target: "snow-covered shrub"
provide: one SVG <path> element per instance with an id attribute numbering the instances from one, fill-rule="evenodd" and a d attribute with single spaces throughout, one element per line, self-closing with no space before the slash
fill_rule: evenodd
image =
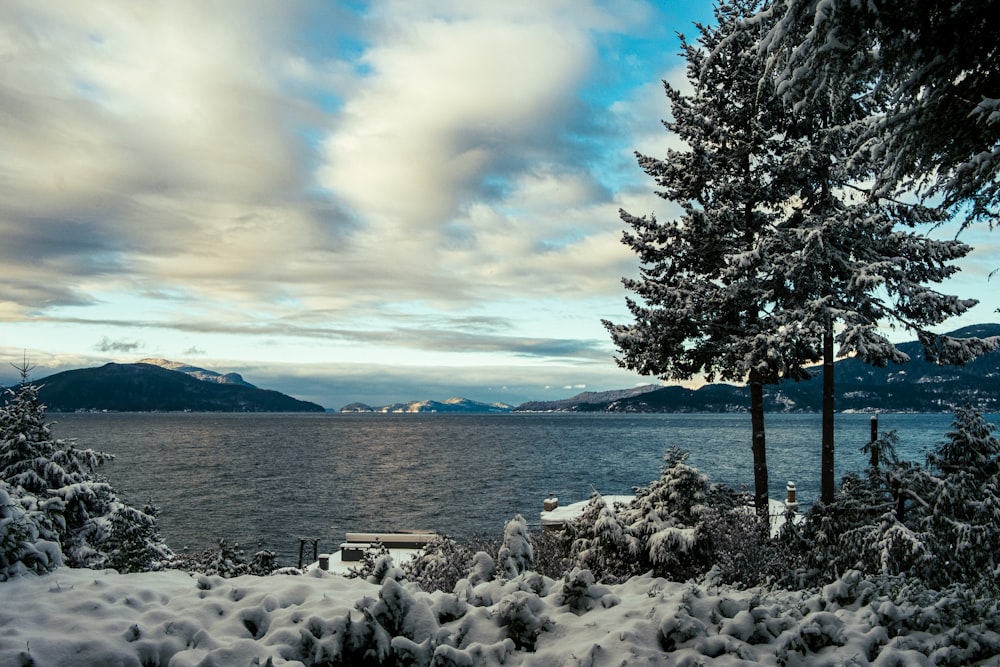
<path id="1" fill-rule="evenodd" d="M 433 636 L 439 626 L 430 607 L 425 603 L 416 601 L 412 595 L 404 589 L 402 585 L 393 579 L 387 579 L 382 585 L 379 594 L 379 599 L 371 609 L 372 615 L 387 632 L 393 637 L 401 636 L 418 643 L 422 642 Z"/>
<path id="2" fill-rule="evenodd" d="M 761 521 L 753 508 L 751 497 L 721 488 L 716 488 L 712 502 L 705 513 L 698 527 L 702 550 L 711 566 L 711 582 L 718 584 L 724 583 L 740 587 L 751 587 L 768 583 L 781 584 L 794 581 L 801 569 L 801 549 L 796 527 L 792 521 L 786 521 L 783 531 L 776 537 L 771 537 L 769 525 Z"/>
<path id="3" fill-rule="evenodd" d="M 672 447 L 665 454 L 661 477 L 646 486 L 635 489 L 636 497 L 630 504 L 623 506 L 608 505 L 599 494 L 595 494 L 583 514 L 572 526 L 574 537 L 572 551 L 575 566 L 589 570 L 601 581 L 618 582 L 651 570 L 657 576 L 684 580 L 706 572 L 711 566 L 709 555 L 705 551 L 709 544 L 699 526 L 708 512 L 708 504 L 712 502 L 713 490 L 704 474 L 687 464 L 687 453 Z"/>
<path id="4" fill-rule="evenodd" d="M 375 584 L 381 584 L 388 578 L 400 580 L 405 577 L 404 571 L 395 565 L 388 549 L 382 542 L 376 541 L 373 547 L 364 551 L 358 565 L 354 567 L 349 568 L 347 576 L 351 578 L 359 578 Z"/>
<path id="5" fill-rule="evenodd" d="M 276 560 L 276 554 L 269 550 L 259 550 L 248 561 L 244 551 L 238 543 L 227 543 L 225 539 L 220 539 L 218 547 L 192 553 L 186 552 L 176 553 L 171 560 L 165 563 L 166 568 L 213 576 L 229 578 L 245 575 L 267 576 L 280 569 Z"/>
<path id="6" fill-rule="evenodd" d="M 96 480 L 95 471 L 103 463 L 111 459 L 111 455 L 88 449 L 78 449 L 73 444 L 53 437 L 35 386 L 25 381 L 13 389 L 5 389 L 0 410 L 0 479 L 34 496 L 51 516 L 66 564 L 78 567 L 106 567 L 112 553 L 117 567 L 145 569 L 157 568 L 171 553 L 155 531 L 155 518 L 123 503 L 109 484 Z M 22 369 L 22 379 L 28 371 Z"/>
<path id="7" fill-rule="evenodd" d="M 38 508 L 37 499 L 0 480 L 0 581 L 29 572 L 44 573 L 62 564 L 62 555 L 57 542 L 53 541 L 55 533 L 44 511 Z"/>
<path id="8" fill-rule="evenodd" d="M 530 533 L 526 521 L 522 515 L 517 514 L 505 524 L 503 542 L 498 552 L 497 561 L 500 568 L 507 578 L 513 578 L 532 569 L 534 562 L 534 555 Z"/>
<path id="9" fill-rule="evenodd" d="M 531 537 L 533 552 L 533 570 L 539 574 L 554 579 L 559 579 L 566 573 L 572 570 L 574 566 L 571 557 L 571 550 L 573 539 L 570 531 L 560 530 L 542 530 L 532 532 Z"/>
<path id="10" fill-rule="evenodd" d="M 918 466 L 898 460 L 895 453 L 896 434 L 890 431 L 862 447 L 863 452 L 869 454 L 871 463 L 863 476 L 851 473 L 845 476 L 833 503 L 813 505 L 803 526 L 794 529 L 799 538 L 792 544 L 798 546 L 801 556 L 800 584 L 825 584 L 854 569 L 871 575 L 917 574 L 931 564 L 926 533 L 915 528 L 914 520 L 917 503 L 914 502 L 923 472 Z"/>
<path id="11" fill-rule="evenodd" d="M 705 637 L 708 632 L 706 624 L 698 618 L 690 614 L 689 610 L 681 608 L 673 616 L 665 618 L 661 623 L 658 629 L 657 638 L 662 649 L 667 652 L 672 652 L 691 640 Z"/>
<path id="12" fill-rule="evenodd" d="M 159 533 L 156 521 L 158 509 L 149 502 L 143 509 L 139 510 L 126 504 L 119 504 L 109 519 L 109 533 L 104 546 L 107 555 L 105 565 L 121 572 L 136 572 L 162 569 L 164 565 L 174 554 L 166 547 Z"/>
<path id="13" fill-rule="evenodd" d="M 997 585 L 997 578 L 1000 574 L 1000 560 L 996 548 L 1000 541 L 1000 441 L 994 436 L 995 426 L 984 419 L 981 414 L 969 407 L 957 409 L 952 428 L 939 448 L 926 456 L 930 474 L 923 476 L 921 492 L 921 512 L 916 524 L 930 535 L 932 559 L 925 571 L 925 581 L 930 585 L 942 586 L 955 582 L 975 582 L 981 580 Z"/>
<path id="14" fill-rule="evenodd" d="M 420 554 L 404 563 L 402 569 L 406 580 L 416 584 L 424 591 L 453 591 L 460 580 L 467 577 L 473 567 L 474 554 L 469 547 L 463 546 L 448 536 L 438 536 L 423 548 Z M 494 566 L 490 565 L 491 571 Z"/>
<path id="15" fill-rule="evenodd" d="M 623 508 L 608 504 L 601 495 L 595 492 L 583 513 L 570 528 L 574 537 L 571 554 L 576 567 L 590 571 L 601 581 L 618 582 L 641 573 L 646 565 L 646 559 L 642 558 L 644 546 L 641 540 L 630 533 L 619 514 Z"/>
<path id="16" fill-rule="evenodd" d="M 558 603 L 566 606 L 575 614 L 580 615 L 598 606 L 609 607 L 614 606 L 619 600 L 613 595 L 608 587 L 596 583 L 593 574 L 586 570 L 575 569 L 563 577 L 562 589 L 557 598 Z"/>
<path id="17" fill-rule="evenodd" d="M 461 581 L 474 586 L 501 576 L 508 576 L 501 566 L 510 560 L 515 570 L 519 561 L 512 553 L 511 546 L 524 552 L 524 546 L 520 541 L 525 534 L 518 530 L 512 534 L 510 547 L 495 535 L 477 534 L 460 543 L 446 536 L 440 536 L 425 546 L 420 554 L 402 565 L 403 576 L 407 581 L 417 584 L 423 590 L 429 592 L 437 590 L 452 592 Z M 540 537 L 528 533 L 530 551 L 534 553 Z M 492 554 L 504 553 L 504 561 L 498 561 Z M 556 560 L 558 556 L 554 554 L 546 556 L 547 562 Z M 541 544 L 548 545 L 550 541 L 542 539 Z M 556 576 L 563 575 L 561 570 Z"/>
<path id="18" fill-rule="evenodd" d="M 506 629 L 507 638 L 514 642 L 517 648 L 529 651 L 533 651 L 539 635 L 544 631 L 550 630 L 553 626 L 552 622 L 543 612 L 545 608 L 545 602 L 536 595 L 523 591 L 515 591 L 504 596 L 494 607 L 494 614 L 499 625 Z"/>
<path id="19" fill-rule="evenodd" d="M 894 453 L 895 435 L 890 433 L 864 448 L 873 461 L 865 476 L 846 475 L 833 503 L 814 505 L 801 529 L 805 579 L 814 584 L 828 582 L 853 569 L 871 576 L 903 575 L 920 579 L 928 586 L 945 587 L 958 582 L 997 588 L 1000 564 L 996 551 L 1000 538 L 1000 442 L 993 434 L 994 427 L 972 408 L 960 408 L 944 442 L 927 456 L 927 467 L 898 461 Z"/>
<path id="20" fill-rule="evenodd" d="M 516 649 L 513 641 L 506 638 L 501 641 L 491 644 L 485 644 L 474 642 L 464 649 L 460 649 L 447 644 L 439 645 L 435 650 L 430 667 L 477 667 L 481 665 L 500 665 L 507 664 L 508 658 Z"/>
<path id="21" fill-rule="evenodd" d="M 475 585 L 493 580 L 496 574 L 497 569 L 495 560 L 485 551 L 477 551 L 473 556 L 473 560 L 471 569 L 469 573 L 468 580 L 471 585 Z"/>

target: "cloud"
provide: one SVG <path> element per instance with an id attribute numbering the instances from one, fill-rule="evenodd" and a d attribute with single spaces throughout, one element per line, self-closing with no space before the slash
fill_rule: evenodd
<path id="1" fill-rule="evenodd" d="M 272 3 L 110 2 L 85 8 L 75 3 L 3 3 L 1 37 L 5 54 L 5 77 L 0 86 L 0 169 L 6 175 L 0 188 L 0 203 L 6 212 L 0 230 L 6 240 L 0 256 L 24 283 L 70 286 L 53 294 L 57 303 L 81 303 L 98 276 L 105 285 L 127 280 L 180 284 L 211 297 L 215 280 L 245 281 L 307 248 L 328 247 L 350 221 L 327 202 L 311 199 L 310 147 L 301 134 L 314 119 L 309 103 L 288 94 L 287 61 L 296 15 Z M 7 292 L 3 297 L 40 304 L 38 296 Z"/>
<path id="2" fill-rule="evenodd" d="M 120 340 L 113 340 L 105 337 L 94 346 L 94 349 L 102 352 L 129 353 L 142 349 L 144 347 L 144 343 L 138 341 Z"/>
<path id="3" fill-rule="evenodd" d="M 393 27 L 364 56 L 372 73 L 345 107 L 340 121 L 324 146 L 327 164 L 321 172 L 322 182 L 379 227 L 400 232 L 405 224 L 418 234 L 454 217 L 466 200 L 494 197 L 506 176 L 540 160 L 539 144 L 549 148 L 559 140 L 558 126 L 572 106 L 572 92 L 595 56 L 580 29 L 539 22 L 516 22 L 486 16 L 456 20 L 417 20 Z"/>
<path id="4" fill-rule="evenodd" d="M 351 342 L 433 352 L 503 353 L 516 358 L 609 359 L 607 344 L 575 331 L 549 331 L 511 304 L 536 299 L 539 314 L 602 298 L 621 303 L 620 276 L 635 272 L 635 257 L 620 244 L 619 205 L 643 212 L 656 201 L 630 153 L 639 132 L 658 133 L 663 91 L 634 91 L 643 60 L 666 51 L 651 2 L 584 0 L 390 0 L 368 3 L 166 0 L 107 0 L 94 7 L 64 1 L 0 3 L 0 48 L 5 58 L 0 90 L 0 252 L 6 278 L 0 286 L 0 321 L 105 325 L 123 328 Z M 181 349 L 157 339 L 154 349 Z"/>
<path id="5" fill-rule="evenodd" d="M 75 318 L 44 318 L 53 323 L 152 330 L 165 328 L 180 332 L 206 334 L 224 334 L 240 336 L 293 338 L 309 340 L 344 341 L 373 345 L 381 344 L 416 350 L 455 353 L 480 353 L 499 352 L 525 357 L 607 360 L 610 354 L 605 346 L 590 340 L 518 336 L 471 332 L 465 329 L 449 328 L 446 320 L 443 327 L 433 327 L 381 329 L 352 329 L 304 326 L 286 323 L 244 324 L 209 321 L 192 321 L 165 323 L 152 320 L 91 320 Z M 131 352 L 145 347 L 145 343 L 125 340 L 112 341 L 105 336 L 93 349 L 104 352 Z M 198 348 L 190 348 L 200 355 Z"/>
<path id="6" fill-rule="evenodd" d="M 579 92 L 599 69 L 597 36 L 649 19 L 646 3 L 619 3 L 612 11 L 597 3 L 374 2 L 369 17 L 311 2 L 275 3 L 130 2 L 110 0 L 93 9 L 70 2 L 10 2 L 0 9 L 6 76 L 0 86 L 0 205 L 4 210 L 0 256 L 8 276 L 0 295 L 24 316 L 55 307 L 90 305 L 98 292 L 163 289 L 184 294 L 195 303 L 275 303 L 329 309 L 418 297 L 466 303 L 488 297 L 509 284 L 532 292 L 540 282 L 525 272 L 535 264 L 543 276 L 554 256 L 580 257 L 581 242 L 609 217 L 611 194 L 589 170 L 595 142 L 607 131 L 594 125 L 595 108 Z M 519 266 L 502 276 L 478 268 L 503 266 L 508 252 L 519 253 Z M 322 50 L 321 41 L 357 41 L 345 55 Z M 585 261 L 562 261 L 551 269 L 580 274 Z M 522 241 L 500 248 L 497 237 L 506 231 Z"/>

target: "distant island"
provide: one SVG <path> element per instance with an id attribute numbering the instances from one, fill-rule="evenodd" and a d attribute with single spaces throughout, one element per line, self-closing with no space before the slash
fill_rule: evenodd
<path id="1" fill-rule="evenodd" d="M 162 411 L 167 412 L 325 412 L 324 408 L 317 404 L 296 399 L 276 391 L 260 389 L 245 381 L 237 374 L 223 374 L 160 359 L 130 364 L 110 363 L 100 367 L 71 370 L 54 374 L 38 380 L 40 400 L 53 412 L 103 411 L 126 412 Z"/>
<path id="2" fill-rule="evenodd" d="M 345 406 L 340 409 L 340 413 L 508 413 L 514 410 L 514 406 L 501 403 L 485 403 L 458 397 L 454 397 L 441 402 L 433 400 L 412 401 L 408 403 L 397 403 L 390 405 L 375 407 L 357 402 Z"/>

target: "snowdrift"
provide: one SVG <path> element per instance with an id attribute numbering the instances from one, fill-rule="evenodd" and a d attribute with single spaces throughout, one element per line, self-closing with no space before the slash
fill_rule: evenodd
<path id="1" fill-rule="evenodd" d="M 539 666 L 684 665 L 919 665 L 998 664 L 1000 641 L 995 604 L 953 591 L 945 594 L 899 586 L 881 589 L 855 572 L 816 592 L 773 592 L 671 582 L 646 575 L 612 587 L 595 584 L 589 572 L 578 570 L 557 582 L 529 572 L 510 580 L 478 583 L 460 582 L 454 593 L 427 593 L 389 577 L 381 585 L 315 571 L 305 576 L 241 577 L 226 579 L 172 571 L 121 575 L 112 571 L 60 568 L 47 575 L 25 575 L 0 584 L 0 665 L 71 666 L 97 665 L 199 667 L 243 665 L 535 665 Z"/>

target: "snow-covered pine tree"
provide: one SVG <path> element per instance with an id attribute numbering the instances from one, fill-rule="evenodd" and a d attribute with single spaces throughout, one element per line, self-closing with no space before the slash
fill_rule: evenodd
<path id="1" fill-rule="evenodd" d="M 700 530 L 712 490 L 706 475 L 687 464 L 688 453 L 671 447 L 665 454 L 660 478 L 643 487 L 636 487 L 634 500 L 626 505 L 609 505 L 599 494 L 595 494 L 584 512 L 572 525 L 574 566 L 590 570 L 601 582 L 616 583 L 652 570 L 656 575 L 683 580 L 699 574 L 712 565 L 709 558 L 703 558 L 708 541 Z"/>
<path id="2" fill-rule="evenodd" d="M 830 92 L 857 85 L 868 112 L 854 121 L 857 131 L 852 153 L 877 163 L 875 194 L 882 195 L 914 190 L 927 197 L 939 196 L 947 208 L 963 205 L 967 223 L 983 219 L 993 224 L 1000 212 L 1000 44 L 996 37 L 996 6 L 992 0 L 963 0 L 955 3 L 938 0 L 881 0 L 877 2 L 856 2 L 852 0 L 777 0 L 767 6 L 755 20 L 768 28 L 759 48 L 768 54 L 778 91 L 791 105 L 826 103 Z"/>
<path id="3" fill-rule="evenodd" d="M 18 487 L 13 487 L 0 479 L 0 582 L 28 572 L 44 573 L 62 564 L 62 556 L 54 526 L 48 513 L 39 508 L 37 499 Z"/>
<path id="4" fill-rule="evenodd" d="M 38 499 L 38 506 L 48 514 L 55 528 L 65 564 L 75 567 L 96 567 L 115 566 L 137 571 L 154 568 L 172 555 L 155 530 L 155 518 L 124 503 L 109 484 L 98 480 L 94 474 L 99 465 L 111 459 L 111 455 L 88 449 L 79 449 L 70 442 L 54 438 L 38 395 L 38 388 L 27 380 L 29 368 L 26 364 L 18 368 L 23 380 L 16 388 L 4 390 L 4 400 L 0 408 L 0 480 Z"/>
<path id="5" fill-rule="evenodd" d="M 863 101 L 867 83 L 863 78 L 846 74 L 825 86 L 822 99 L 800 101 L 790 112 L 790 124 L 785 138 L 800 191 L 788 203 L 793 213 L 778 225 L 787 245 L 772 255 L 788 283 L 790 298 L 783 305 L 785 312 L 775 315 L 823 334 L 823 427 L 821 469 L 821 501 L 831 503 L 834 495 L 834 346 L 838 356 L 854 355 L 877 366 L 908 361 L 884 333 L 886 327 L 915 331 L 924 346 L 927 359 L 947 363 L 964 363 L 1000 344 L 998 339 L 953 339 L 932 333 L 929 329 L 965 312 L 978 302 L 941 293 L 933 288 L 959 270 L 953 263 L 972 249 L 956 239 L 938 240 L 916 230 L 920 224 L 931 225 L 948 219 L 944 209 L 904 203 L 866 191 L 882 165 L 869 154 L 854 152 L 859 124 L 869 112 Z M 755 34 L 762 25 L 751 21 L 741 29 Z M 767 73 L 761 79 L 762 89 L 771 90 Z"/>
<path id="6" fill-rule="evenodd" d="M 959 581 L 992 580 L 994 587 L 1000 574 L 1000 559 L 995 551 L 1000 539 L 1000 441 L 994 434 L 996 428 L 971 407 L 958 408 L 952 427 L 943 443 L 926 457 L 930 474 L 924 476 L 918 525 L 932 535 L 933 567 L 928 567 L 923 576 L 929 585 L 946 585 Z"/>
<path id="7" fill-rule="evenodd" d="M 906 500 L 916 498 L 915 491 L 924 472 L 920 467 L 897 458 L 894 448 L 898 439 L 894 431 L 889 431 L 863 447 L 861 452 L 869 454 L 871 462 L 864 476 L 849 474 L 844 478 L 833 502 L 814 505 L 801 529 L 807 578 L 816 583 L 824 583 L 851 570 L 859 570 L 871 575 L 917 574 L 933 562 L 927 536 L 903 510 Z"/>
<path id="8" fill-rule="evenodd" d="M 576 567 L 589 571 L 598 579 L 605 582 L 619 582 L 642 573 L 644 564 L 649 561 L 645 557 L 642 541 L 629 533 L 619 517 L 618 509 L 595 491 L 581 516 L 577 518 L 572 527 L 573 541 L 571 547 L 571 556 Z"/>
<path id="9" fill-rule="evenodd" d="M 627 325 L 604 322 L 621 354 L 618 363 L 641 374 L 684 381 L 700 373 L 708 380 L 748 381 L 750 388 L 755 504 L 762 519 L 768 513 L 768 486 L 763 401 L 763 384 L 809 377 L 803 366 L 818 358 L 818 335 L 789 318 L 775 319 L 788 295 L 787 284 L 772 254 L 780 250 L 780 236 L 775 233 L 795 186 L 784 131 L 790 121 L 776 96 L 761 93 L 757 85 L 766 65 L 754 47 L 760 36 L 736 28 L 760 7 L 755 0 L 740 0 L 716 8 L 716 27 L 699 25 L 698 45 L 681 40 L 693 93 L 687 95 L 666 83 L 672 119 L 664 123 L 668 131 L 686 144 L 687 150 L 669 150 L 663 159 L 638 155 L 639 164 L 662 188 L 657 194 L 682 209 L 680 218 L 662 223 L 654 216 L 636 217 L 622 210 L 621 217 L 632 229 L 622 240 L 640 256 L 640 278 L 623 280 L 624 286 L 642 300 L 626 299 L 635 322 Z"/>

